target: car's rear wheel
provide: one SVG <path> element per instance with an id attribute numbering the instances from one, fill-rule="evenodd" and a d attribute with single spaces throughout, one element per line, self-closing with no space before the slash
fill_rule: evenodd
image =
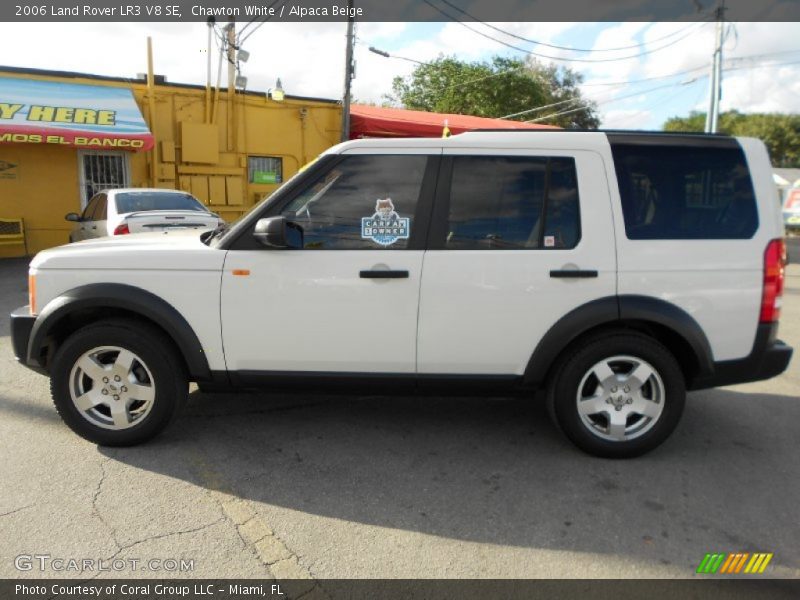
<path id="1" fill-rule="evenodd" d="M 551 417 L 573 443 L 584 451 L 597 456 L 618 458 L 638 456 L 653 449 L 664 441 L 677 426 L 685 403 L 685 384 L 683 374 L 673 355 L 659 342 L 643 335 L 622 333 L 599 337 L 582 344 L 564 356 L 555 371 L 548 395 Z"/>
<path id="2" fill-rule="evenodd" d="M 146 324 L 127 320 L 107 320 L 88 326 L 71 335 L 59 348 L 54 356 L 51 371 L 51 391 L 54 404 L 65 423 L 79 435 L 92 442 L 110 446 L 123 446 L 141 443 L 160 433 L 171 421 L 185 401 L 187 394 L 187 380 L 183 366 L 168 340 L 156 329 Z"/>

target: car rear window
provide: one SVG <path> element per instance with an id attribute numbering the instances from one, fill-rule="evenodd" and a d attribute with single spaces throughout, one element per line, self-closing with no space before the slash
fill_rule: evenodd
<path id="1" fill-rule="evenodd" d="M 758 217 L 754 191 L 744 154 L 739 146 L 653 145 L 630 143 L 611 143 L 621 198 L 627 237 L 633 240 L 678 239 L 747 239 L 752 237 L 758 228 Z"/>
<path id="2" fill-rule="evenodd" d="M 118 213 L 122 214 L 134 212 L 158 210 L 188 210 L 202 212 L 207 212 L 206 208 L 196 199 L 189 194 L 142 191 L 143 192 L 132 192 L 116 193 L 115 198 Z"/>

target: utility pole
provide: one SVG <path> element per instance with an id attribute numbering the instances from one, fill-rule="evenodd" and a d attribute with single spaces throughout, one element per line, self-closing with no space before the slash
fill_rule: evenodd
<path id="1" fill-rule="evenodd" d="M 348 0 L 347 4 L 348 12 L 347 41 L 345 63 L 345 72 L 343 106 L 341 129 L 341 142 L 349 140 L 350 124 L 351 81 L 354 77 L 353 66 L 354 19 L 353 14 L 353 0 Z"/>
<path id="2" fill-rule="evenodd" d="M 234 130 L 235 123 L 234 118 L 235 76 L 235 54 L 236 50 L 235 31 L 235 18 L 231 16 L 227 28 L 227 59 L 228 63 L 227 68 L 228 79 L 227 90 L 228 99 L 227 114 L 227 151 L 233 150 Z"/>
<path id="3" fill-rule="evenodd" d="M 722 61 L 722 56 L 725 4 L 725 0 L 721 0 L 715 10 L 716 24 L 716 29 L 715 48 L 711 70 L 710 79 L 709 107 L 706 118 L 705 133 L 717 133 L 719 116 L 719 106 L 721 95 Z"/>

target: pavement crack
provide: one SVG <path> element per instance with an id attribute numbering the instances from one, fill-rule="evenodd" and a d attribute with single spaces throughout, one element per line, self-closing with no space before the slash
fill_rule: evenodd
<path id="1" fill-rule="evenodd" d="M 100 462 L 101 476 L 93 495 L 92 502 L 92 511 L 103 524 L 110 532 L 111 538 L 117 548 L 121 548 L 121 545 L 117 538 L 116 529 L 108 523 L 102 514 L 98 506 L 98 500 L 102 491 L 103 486 L 107 477 L 106 464 L 111 461 L 111 457 Z"/>
<path id="2" fill-rule="evenodd" d="M 225 517 L 221 517 L 204 525 L 189 529 L 159 534 L 152 535 L 128 544 L 120 546 L 120 550 L 111 559 L 124 550 L 131 548 L 146 542 L 173 536 L 178 536 L 201 531 L 209 528 L 225 520 Z"/>
<path id="3" fill-rule="evenodd" d="M 0 513 L 0 518 L 14 514 L 32 507 L 36 505 L 34 504 L 30 504 L 25 506 L 9 511 L 5 513 Z"/>
<path id="4" fill-rule="evenodd" d="M 118 549 L 110 556 L 102 560 L 107 563 L 114 561 L 118 555 L 124 551 L 144 543 L 150 541 L 197 532 L 207 529 L 225 520 L 225 517 L 221 517 L 213 521 L 194 528 L 183 530 L 152 535 L 130 543 L 124 544 L 117 543 Z M 103 573 L 99 571 L 85 581 L 90 581 L 95 579 Z"/>

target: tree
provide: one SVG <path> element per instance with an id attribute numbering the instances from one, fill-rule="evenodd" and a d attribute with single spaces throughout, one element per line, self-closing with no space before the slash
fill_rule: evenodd
<path id="1" fill-rule="evenodd" d="M 599 121 L 594 103 L 583 98 L 578 87 L 583 76 L 567 68 L 542 65 L 533 59 L 525 60 L 496 56 L 487 62 L 465 62 L 452 57 L 439 56 L 435 61 L 417 66 L 411 75 L 405 78 L 397 77 L 393 80 L 392 93 L 386 97 L 392 103 L 409 109 L 497 118 L 541 107 L 547 107 L 510 118 L 521 121 L 543 118 L 537 122 L 569 128 L 597 128 Z"/>
<path id="2" fill-rule="evenodd" d="M 800 167 L 800 114 L 762 113 L 745 114 L 737 111 L 730 111 L 720 114 L 718 131 L 730 135 L 760 138 L 767 146 L 774 167 Z M 704 130 L 706 114 L 693 110 L 688 117 L 673 117 L 667 120 L 662 128 L 666 131 L 679 131 L 700 132 Z"/>

